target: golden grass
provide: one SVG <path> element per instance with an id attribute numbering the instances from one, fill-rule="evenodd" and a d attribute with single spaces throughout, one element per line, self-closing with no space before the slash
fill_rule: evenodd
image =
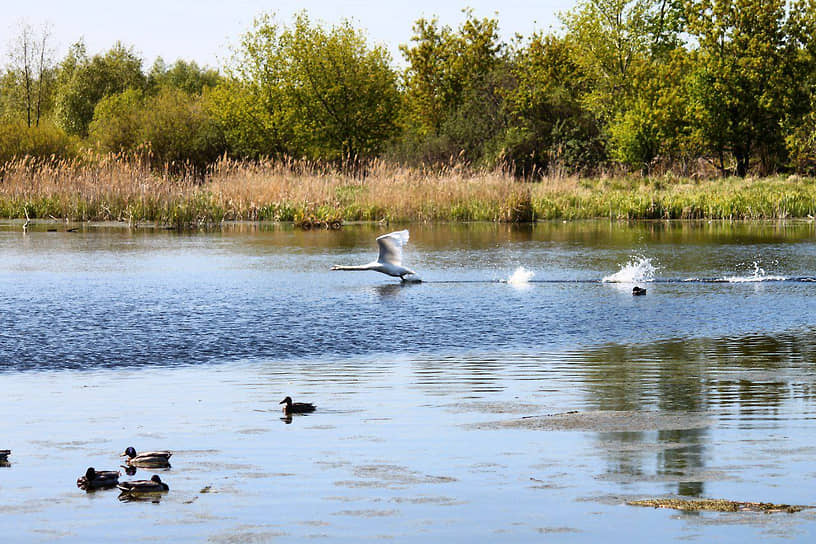
<path id="1" fill-rule="evenodd" d="M 157 222 L 181 227 L 230 221 L 298 221 L 311 217 L 318 219 L 417 221 L 530 221 L 536 219 L 573 219 L 605 217 L 615 219 L 696 218 L 735 219 L 759 219 L 816 216 L 816 183 L 815 179 L 787 178 L 690 180 L 669 178 L 553 178 L 534 183 L 518 181 L 504 171 L 473 171 L 458 165 L 440 170 L 409 168 L 379 161 L 369 165 L 364 174 L 349 175 L 325 165 L 289 160 L 241 162 L 224 159 L 211 166 L 202 179 L 181 166 L 155 171 L 149 165 L 117 155 L 88 155 L 72 160 L 19 158 L 0 166 L 0 217 L 62 218 L 85 221 Z"/>

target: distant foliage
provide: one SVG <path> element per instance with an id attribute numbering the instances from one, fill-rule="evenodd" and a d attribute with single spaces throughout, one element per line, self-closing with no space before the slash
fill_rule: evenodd
<path id="1" fill-rule="evenodd" d="M 407 141 L 414 145 L 400 149 L 402 156 L 412 162 L 446 163 L 453 159 L 473 163 L 494 160 L 503 133 L 508 127 L 508 114 L 504 96 L 513 86 L 511 70 L 505 44 L 499 40 L 497 19 L 479 19 L 470 11 L 465 11 L 465 20 L 457 30 L 440 25 L 436 19 L 420 19 L 413 26 L 412 44 L 400 47 L 408 63 L 404 76 L 405 88 L 402 122 Z"/>
<path id="2" fill-rule="evenodd" d="M 187 164 L 200 170 L 216 160 L 224 148 L 224 139 L 215 121 L 207 112 L 200 95 L 191 95 L 174 87 L 164 87 L 154 96 L 145 96 L 142 92 L 131 89 L 103 98 L 96 107 L 93 120 L 89 126 L 89 137 L 101 152 L 116 153 L 124 152 L 161 164 Z"/>
<path id="3" fill-rule="evenodd" d="M 143 92 L 135 89 L 128 89 L 120 93 L 104 96 L 95 107 L 93 119 L 89 125 L 89 140 L 99 147 L 102 151 L 116 153 L 135 149 L 140 143 L 140 123 L 145 104 Z"/>
<path id="4" fill-rule="evenodd" d="M 221 80 L 221 76 L 217 70 L 205 67 L 199 67 L 195 61 L 187 62 L 183 60 L 178 60 L 168 67 L 160 56 L 152 66 L 147 77 L 147 89 L 154 94 L 163 88 L 169 87 L 181 90 L 189 94 L 201 94 L 205 89 L 217 87 Z"/>
<path id="5" fill-rule="evenodd" d="M 61 64 L 56 101 L 56 123 L 69 134 L 86 137 L 88 133 L 88 127 L 92 120 L 96 104 L 106 96 L 130 89 L 144 90 L 146 79 L 142 71 L 142 61 L 133 50 L 119 43 L 103 55 L 87 56 L 84 44 L 80 42 L 72 46 L 66 58 Z"/>
<path id="6" fill-rule="evenodd" d="M 466 8 L 459 25 L 443 25 L 434 17 L 417 19 L 399 64 L 348 19 L 329 26 L 300 11 L 287 21 L 262 13 L 239 39 L 222 71 L 180 59 L 169 65 L 160 57 L 147 70 L 135 48 L 118 43 L 106 52 L 90 55 L 79 40 L 61 61 L 50 56 L 48 28 L 38 34 L 25 26 L 11 42 L 7 63 L 0 71 L 0 147 L 5 158 L 22 154 L 71 156 L 79 146 L 148 160 L 154 169 L 188 165 L 200 173 L 219 157 L 260 161 L 272 157 L 332 165 L 364 176 L 376 159 L 441 171 L 448 169 L 495 169 L 526 180 L 617 173 L 651 176 L 668 173 L 684 176 L 816 173 L 816 0 L 580 0 L 562 16 L 560 31 L 502 40 L 498 17 L 480 17 Z"/>
<path id="7" fill-rule="evenodd" d="M 16 158 L 33 157 L 44 157 L 71 158 L 76 155 L 79 149 L 79 140 L 68 135 L 63 131 L 49 122 L 42 122 L 39 127 L 28 127 L 24 120 L 18 120 L 7 122 L 0 122 L 0 166 L 8 161 Z"/>
<path id="8" fill-rule="evenodd" d="M 222 127 L 235 151 L 247 151 L 253 155 L 287 154 L 331 161 L 365 160 L 377 156 L 389 140 L 397 134 L 396 118 L 400 101 L 396 74 L 390 66 L 390 57 L 383 47 L 369 47 L 363 34 L 346 21 L 330 28 L 312 22 L 305 13 L 299 13 L 291 26 L 280 25 L 271 15 L 258 18 L 252 30 L 244 36 L 230 68 L 231 81 L 221 85 L 209 97 L 214 116 L 223 123 Z"/>

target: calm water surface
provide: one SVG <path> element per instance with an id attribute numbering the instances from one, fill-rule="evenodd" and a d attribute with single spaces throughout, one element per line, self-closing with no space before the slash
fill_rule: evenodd
<path id="1" fill-rule="evenodd" d="M 0 531 L 12 541 L 106 542 L 115 539 L 239 542 L 323 540 L 473 541 L 633 542 L 661 539 L 730 542 L 765 539 L 811 542 L 816 531 L 816 510 L 791 515 L 687 514 L 626 506 L 629 499 L 662 496 L 702 497 L 815 505 L 816 415 L 816 240 L 812 223 L 583 223 L 514 225 L 412 225 L 405 261 L 425 282 L 409 285 L 373 272 L 329 272 L 332 264 L 363 264 L 376 255 L 375 236 L 400 227 L 349 226 L 338 232 L 302 232 L 275 226 L 230 225 L 217 232 L 183 233 L 89 225 L 68 233 L 63 225 L 42 225 L 24 235 L 18 224 L 0 224 L 0 410 L 0 449 L 11 448 L 10 466 L 0 468 Z M 82 492 L 73 483 L 88 466 L 115 470 L 121 450 L 173 449 L 173 468 L 159 473 L 172 489 L 158 502 L 119 502 L 116 491 Z M 281 421 L 278 403 L 285 394 L 319 404 L 316 414 Z M 534 274 L 528 283 L 506 283 L 521 267 Z M 632 280 L 649 289 L 646 297 L 631 297 Z"/>

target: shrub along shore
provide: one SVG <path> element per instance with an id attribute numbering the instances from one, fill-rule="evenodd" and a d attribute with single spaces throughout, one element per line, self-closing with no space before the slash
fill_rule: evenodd
<path id="1" fill-rule="evenodd" d="M 181 167 L 158 172 L 144 164 L 114 154 L 89 160 L 51 160 L 19 159 L 0 165 L 0 218 L 56 218 L 74 221 L 121 221 L 131 223 L 153 222 L 182 228 L 215 224 L 225 221 L 301 221 L 308 219 L 323 221 L 476 221 L 521 222 L 552 219 L 707 219 L 746 220 L 801 218 L 816 215 L 816 178 L 792 177 L 690 179 L 670 176 L 644 177 L 547 178 L 533 182 L 520 181 L 502 170 L 474 171 L 460 165 L 434 170 L 403 167 L 379 161 L 354 174 L 316 163 L 276 160 L 246 162 L 223 159 L 211 166 L 204 175 L 185 175 Z"/>

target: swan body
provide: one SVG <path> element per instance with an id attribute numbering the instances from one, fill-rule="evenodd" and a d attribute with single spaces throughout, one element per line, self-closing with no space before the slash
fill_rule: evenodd
<path id="1" fill-rule="evenodd" d="M 287 396 L 278 404 L 284 404 L 283 413 L 288 416 L 294 413 L 307 413 L 314 412 L 316 408 L 313 404 L 309 403 L 295 402 L 292 401 L 291 397 Z"/>
<path id="2" fill-rule="evenodd" d="M 84 475 L 77 479 L 77 487 L 78 487 L 84 490 L 91 490 L 116 486 L 118 485 L 118 478 L 120 473 L 117 471 L 96 471 L 93 467 L 89 467 Z"/>
<path id="3" fill-rule="evenodd" d="M 121 455 L 127 457 L 126 463 L 131 466 L 147 468 L 165 468 L 170 466 L 169 459 L 172 455 L 172 452 L 166 451 L 158 451 L 144 452 L 137 454 L 136 450 L 132 447 L 128 447 Z"/>
<path id="4" fill-rule="evenodd" d="M 402 248 L 409 240 L 409 230 L 402 230 L 379 236 L 376 240 L 379 248 L 379 254 L 377 260 L 364 265 L 348 266 L 333 266 L 330 270 L 370 270 L 380 272 L 394 277 L 398 277 L 404 281 L 406 275 L 416 275 L 414 271 L 402 266 Z"/>
<path id="5" fill-rule="evenodd" d="M 116 486 L 123 492 L 129 494 L 134 493 L 157 493 L 169 491 L 169 487 L 166 483 L 162 482 L 158 475 L 153 475 L 150 480 L 139 480 L 127 482 L 122 482 Z"/>

